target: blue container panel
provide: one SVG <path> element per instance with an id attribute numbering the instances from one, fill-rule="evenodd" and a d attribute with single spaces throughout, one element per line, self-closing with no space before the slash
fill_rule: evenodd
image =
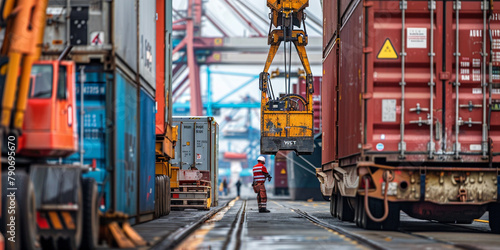
<path id="1" fill-rule="evenodd" d="M 137 121 L 138 117 L 137 106 L 137 96 L 136 87 L 128 80 L 124 76 L 123 72 L 117 71 L 116 76 L 115 94 L 114 98 L 115 112 L 115 170 L 115 174 L 114 178 L 115 186 L 115 206 L 117 211 L 121 211 L 131 216 L 137 215 L 137 191 L 138 193 L 137 180 L 138 176 L 137 169 Z"/>
<path id="2" fill-rule="evenodd" d="M 106 81 L 112 81 L 113 74 L 104 72 L 101 66 L 84 65 L 85 69 L 84 96 L 84 148 L 84 156 L 83 160 L 85 165 L 91 165 L 94 161 L 96 165 L 95 171 L 90 172 L 85 174 L 84 177 L 90 177 L 95 179 L 98 184 L 99 192 L 104 194 L 106 201 L 106 205 L 101 209 L 106 210 L 109 206 L 111 201 L 109 193 L 110 187 L 110 182 L 104 183 L 107 175 L 110 175 L 106 171 L 106 167 L 109 163 L 106 158 L 108 147 L 105 127 L 106 117 Z M 80 91 L 81 89 L 80 78 L 80 71 L 76 71 L 76 76 L 76 113 L 79 142 L 80 145 L 81 115 L 80 109 L 81 105 Z M 80 153 L 78 152 L 63 160 L 66 163 L 80 162 Z"/>
<path id="3" fill-rule="evenodd" d="M 153 98 L 148 95 L 145 91 L 141 90 L 140 101 L 140 169 L 140 177 L 139 197 L 140 213 L 154 212 L 155 182 L 155 102 Z"/>

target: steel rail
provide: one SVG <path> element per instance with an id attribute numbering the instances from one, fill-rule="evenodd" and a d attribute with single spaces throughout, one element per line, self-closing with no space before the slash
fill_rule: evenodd
<path id="1" fill-rule="evenodd" d="M 384 246 L 377 242 L 366 238 L 358 234 L 349 232 L 341 227 L 333 225 L 303 211 L 283 205 L 282 206 L 290 209 L 294 212 L 298 214 L 302 217 L 325 228 L 327 228 L 332 230 L 363 245 L 364 245 L 373 249 L 382 250 L 391 249 L 390 247 Z M 447 241 L 437 239 L 432 237 L 416 234 L 403 230 L 398 230 L 398 232 L 419 238 L 428 240 L 433 242 L 447 245 L 455 247 L 460 249 L 471 250 L 476 250 L 481 249 L 471 245 L 463 244 L 459 244 Z M 456 226 L 455 225 L 443 223 L 447 225 Z M 465 226 L 460 228 L 466 228 Z M 475 229 L 467 228 L 473 230 Z"/>
<path id="2" fill-rule="evenodd" d="M 160 250 L 167 249 L 173 249 L 197 229 L 204 223 L 212 217 L 224 209 L 228 207 L 231 202 L 237 199 L 233 199 L 222 206 L 209 212 L 199 219 L 190 224 L 187 225 L 179 229 L 168 235 L 163 239 L 158 242 L 158 243 L 151 247 L 151 249 L 156 249 Z"/>
<path id="3" fill-rule="evenodd" d="M 323 227 L 330 229 L 355 241 L 359 243 L 369 247 L 373 249 L 380 250 L 385 250 L 389 249 L 374 241 L 368 239 L 356 234 L 349 232 L 346 230 L 340 227 L 333 225 L 322 220 L 305 212 L 298 209 L 290 208 L 292 211 L 298 214 L 302 217 L 306 219 Z"/>
<path id="4" fill-rule="evenodd" d="M 246 219 L 246 208 L 247 200 L 243 200 L 242 204 L 235 219 L 232 224 L 225 242 L 222 249 L 227 250 L 229 249 L 232 250 L 240 249 L 241 245 L 242 231 L 243 226 Z"/>

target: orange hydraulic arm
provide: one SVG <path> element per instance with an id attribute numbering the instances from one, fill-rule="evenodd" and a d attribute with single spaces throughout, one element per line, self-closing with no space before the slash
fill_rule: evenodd
<path id="1" fill-rule="evenodd" d="M 28 95 L 32 64 L 40 57 L 46 16 L 47 0 L 4 0 L 1 4 L 0 22 L 1 28 L 5 28 L 5 36 L 0 53 L 0 82 L 3 86 L 1 120 L 1 127 L 3 131 L 11 129 L 18 132 L 22 128 Z"/>

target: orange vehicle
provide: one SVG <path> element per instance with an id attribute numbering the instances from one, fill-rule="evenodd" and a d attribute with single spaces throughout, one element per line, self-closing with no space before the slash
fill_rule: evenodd
<path id="1" fill-rule="evenodd" d="M 25 120 L 33 122 L 25 122 L 23 128 L 23 133 L 19 139 L 19 153 L 24 156 L 37 157 L 64 157 L 74 153 L 78 149 L 77 134 L 75 120 L 75 86 L 74 82 L 75 76 L 75 66 L 73 62 L 64 61 L 60 62 L 56 61 L 40 61 L 33 65 L 29 95 L 25 116 Z"/>
<path id="2" fill-rule="evenodd" d="M 0 94 L 2 106 L 0 129 L 0 137 L 2 149 L 2 192 L 0 228 L 5 241 L 0 243 L 0 249 L 36 249 L 40 247 L 51 249 L 57 247 L 63 249 L 92 248 L 97 245 L 99 223 L 97 197 L 97 186 L 95 180 L 88 178 L 82 178 L 83 166 L 73 165 L 49 164 L 47 160 L 68 156 L 78 149 L 75 119 L 75 63 L 60 60 L 36 62 L 40 56 L 46 17 L 47 0 L 5 0 L 0 2 L 0 27 L 6 29 L 0 55 Z"/>

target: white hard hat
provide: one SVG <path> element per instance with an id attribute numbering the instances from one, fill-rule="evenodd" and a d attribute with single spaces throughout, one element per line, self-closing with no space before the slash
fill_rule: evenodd
<path id="1" fill-rule="evenodd" d="M 265 157 L 263 156 L 259 156 L 257 160 L 260 161 L 261 161 L 265 163 Z"/>

